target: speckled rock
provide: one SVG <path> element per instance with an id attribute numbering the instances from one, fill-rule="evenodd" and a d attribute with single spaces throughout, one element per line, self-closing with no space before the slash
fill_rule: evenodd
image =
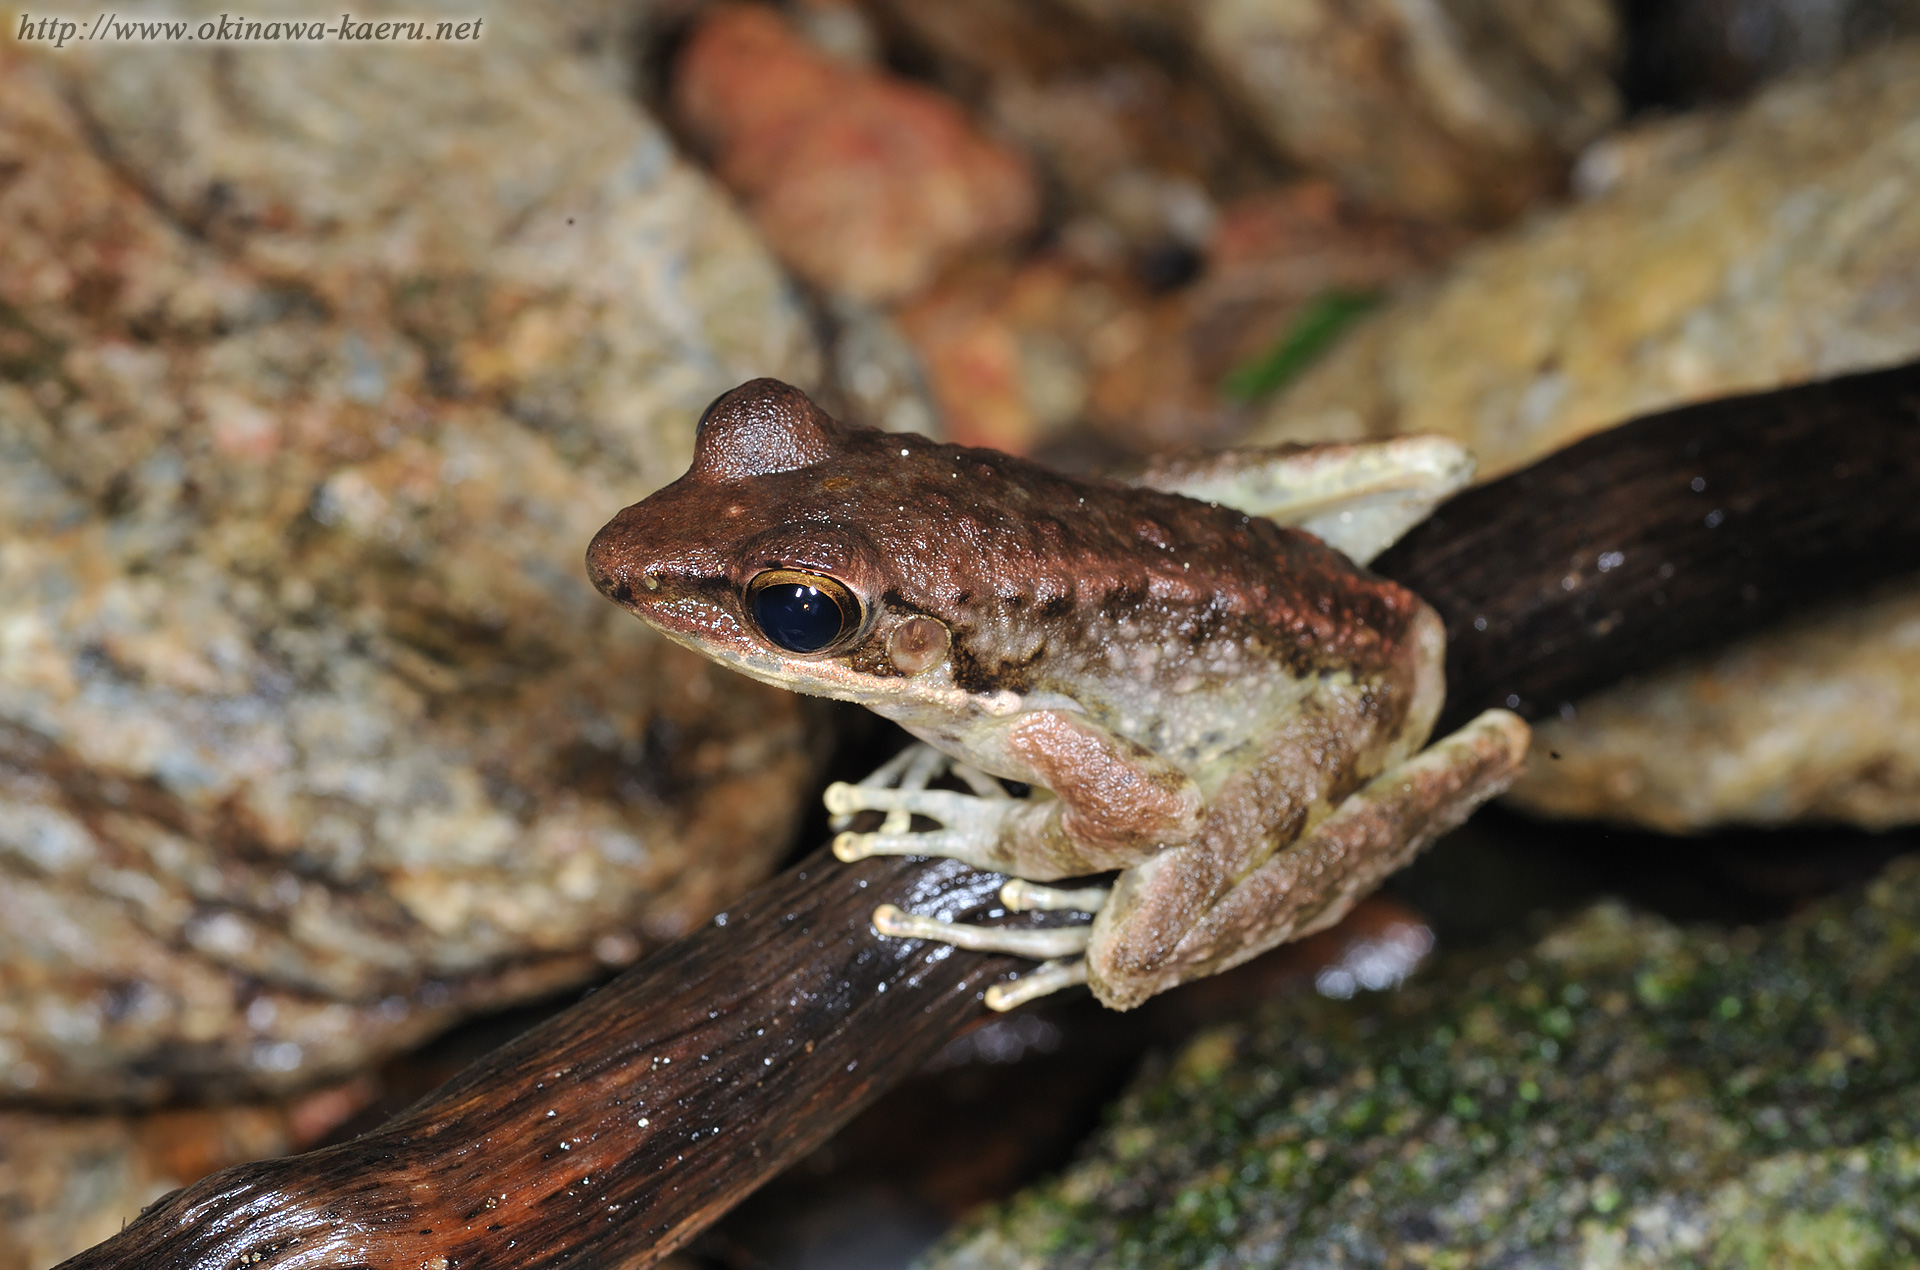
<path id="1" fill-rule="evenodd" d="M 596 62 L 578 60 L 534 8 L 466 8 L 493 16 L 480 44 L 385 47 L 92 46 L 34 58 L 0 47 L 0 639 L 0 1092 L 67 1103 L 286 1090 L 365 1063 L 476 1009 L 562 988 L 683 929 L 765 872 L 785 847 L 811 767 L 800 707 L 656 642 L 594 595 L 579 554 L 606 515 L 685 467 L 696 413 L 714 393 L 752 374 L 812 379 L 818 361 L 805 323 L 765 250 Z"/>
<path id="2" fill-rule="evenodd" d="M 938 1270 L 1038 1270 L 1042 1267 L 1668 1267 L 1894 1267 L 1920 1259 L 1920 1056 L 1910 1042 L 1920 1025 L 1920 862 L 1907 858 L 1866 889 L 1768 929 L 1687 931 L 1611 904 L 1592 909 L 1529 947 L 1446 961 L 1399 992 L 1344 1001 L 1300 999 L 1255 1021 L 1202 1034 L 1172 1061 L 1145 1073 L 1078 1164 L 954 1233 L 924 1264 Z"/>
<path id="3" fill-rule="evenodd" d="M 1204 56 L 1237 86 L 1274 142 L 1312 170 L 1335 178 L 1348 193 L 1386 208 L 1435 218 L 1479 222 L 1504 220 L 1560 186 L 1575 154 L 1614 123 L 1620 106 L 1611 75 L 1620 40 L 1613 6 L 1598 0 L 1539 3 L 1526 0 L 1182 0 Z"/>
<path id="4" fill-rule="evenodd" d="M 1920 44 L 1894 45 L 1825 76 L 1781 83 L 1735 114 L 1691 116 L 1611 138 L 1581 160 L 1585 201 L 1469 251 L 1437 280 L 1370 320 L 1274 404 L 1254 439 L 1346 438 L 1435 430 L 1466 440 L 1492 476 L 1616 422 L 1675 405 L 1902 362 L 1920 355 Z M 1576 720 L 1548 722 L 1539 732 L 1529 773 L 1511 796 L 1528 807 L 1678 829 L 1817 816 L 1876 826 L 1920 819 L 1920 776 L 1910 756 L 1920 723 L 1910 622 L 1893 615 L 1914 604 L 1911 588 L 1869 612 L 1839 613 L 1581 704 Z"/>
<path id="5" fill-rule="evenodd" d="M 1473 444 L 1485 475 L 1502 473 L 1614 422 L 1673 405 L 1891 364 L 1920 355 L 1920 44 L 1897 45 L 1824 77 L 1783 82 L 1734 115 L 1694 114 L 1611 137 L 1581 160 L 1583 201 L 1469 250 L 1438 281 L 1381 313 L 1276 402 L 1257 434 L 1262 438 L 1375 436 L 1437 430 Z"/>

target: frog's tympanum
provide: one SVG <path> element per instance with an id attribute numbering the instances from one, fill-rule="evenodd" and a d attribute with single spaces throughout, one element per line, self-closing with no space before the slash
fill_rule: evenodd
<path id="1" fill-rule="evenodd" d="M 887 813 L 876 833 L 840 832 L 833 849 L 844 861 L 878 853 L 947 856 L 1007 875 L 1005 907 L 1086 912 L 1090 922 L 1035 928 L 961 925 L 882 906 L 873 917 L 878 932 L 1045 959 L 1045 965 L 988 993 L 1000 1009 L 1081 981 L 1117 1009 L 1323 927 L 1515 776 L 1529 740 L 1524 722 L 1495 710 L 1422 750 L 1443 700 L 1443 625 L 1418 597 L 1360 566 L 1471 474 L 1466 454 L 1439 437 L 1237 454 L 1159 466 L 1127 482 L 1070 478 L 1014 456 L 838 424 L 794 387 L 759 379 L 721 396 L 704 415 L 687 475 L 618 515 L 592 542 L 587 567 L 601 591 L 676 641 L 767 683 L 864 704 L 923 740 L 859 785 L 834 784 L 826 800 L 843 825 L 861 810 Z M 973 793 L 928 787 L 945 771 Z M 1016 798 L 1001 781 L 1032 788 Z"/>

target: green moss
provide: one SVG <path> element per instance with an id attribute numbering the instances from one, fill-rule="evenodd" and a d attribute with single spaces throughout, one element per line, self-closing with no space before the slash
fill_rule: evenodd
<path id="1" fill-rule="evenodd" d="M 1578 1264 L 1625 1267 L 1896 1266 L 1920 1259 L 1920 931 L 1920 862 L 1900 862 L 1869 889 L 1767 930 L 1686 932 L 1611 904 L 1597 907 L 1530 947 L 1448 961 L 1399 994 L 1349 1001 L 1295 1000 L 1248 1024 L 1210 1031 L 1141 1076 L 1079 1165 L 959 1230 L 928 1262 L 941 1270 L 995 1267 Z"/>

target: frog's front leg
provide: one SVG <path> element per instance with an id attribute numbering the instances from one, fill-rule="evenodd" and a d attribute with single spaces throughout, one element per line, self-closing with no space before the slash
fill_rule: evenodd
<path id="1" fill-rule="evenodd" d="M 1475 460 L 1457 441 L 1438 435 L 1409 435 L 1368 442 L 1233 450 L 1207 456 L 1163 456 L 1132 476 L 1130 483 L 1220 504 L 1307 530 L 1364 565 L 1471 480 Z"/>
<path id="2" fill-rule="evenodd" d="M 894 822 L 871 834 L 841 833 L 834 842 L 835 854 L 847 861 L 875 854 L 942 855 L 1014 877 L 1001 890 L 1008 909 L 1098 912 L 1108 893 L 1105 887 L 1062 889 L 1039 885 L 1036 881 L 1118 870 L 1196 835 L 1204 820 L 1204 800 L 1189 776 L 1166 761 L 1080 715 L 1047 710 L 1020 713 L 984 741 L 997 765 L 1036 786 L 1032 799 L 1012 800 L 997 788 L 972 795 L 925 789 L 885 788 L 886 779 L 829 787 L 827 805 L 836 816 L 877 809 L 892 818 L 921 814 L 940 823 L 938 830 L 917 834 Z M 1016 981 L 989 989 L 988 1005 L 1002 1010 L 1088 979 L 1084 953 L 1094 928 L 1089 924 L 1035 928 L 970 926 L 913 914 L 885 904 L 874 912 L 874 927 L 885 936 L 934 940 L 977 950 L 1049 959 Z"/>
<path id="3" fill-rule="evenodd" d="M 1233 851 L 1235 844 L 1209 842 L 1206 836 L 1124 873 L 1095 921 L 1086 961 L 1095 993 L 1107 1005 L 1125 1010 L 1181 982 L 1223 971 L 1280 944 L 1331 926 L 1385 879 L 1515 780 L 1524 761 L 1531 732 L 1517 714 L 1490 709 L 1456 732 L 1374 777 L 1293 843 L 1279 850 L 1196 911 L 1191 878 L 1206 873 L 1188 853 Z"/>
<path id="4" fill-rule="evenodd" d="M 982 869 L 1040 881 L 1111 871 L 1132 865 L 1168 845 L 1192 839 L 1204 819 L 1204 799 L 1190 778 L 1177 767 L 1082 715 L 1054 709 L 1019 712 L 978 742 L 991 765 L 1035 786 L 1033 798 L 1010 799 L 989 779 L 956 762 L 952 769 L 977 790 L 973 794 L 918 788 L 887 788 L 888 767 L 859 785 L 836 783 L 825 792 L 828 810 L 839 818 L 867 809 L 887 813 L 890 820 L 874 833 L 841 832 L 832 844 L 837 857 L 850 861 L 878 854 L 935 855 L 958 859 Z M 913 814 L 929 818 L 941 827 L 929 832 L 912 832 L 904 821 Z"/>

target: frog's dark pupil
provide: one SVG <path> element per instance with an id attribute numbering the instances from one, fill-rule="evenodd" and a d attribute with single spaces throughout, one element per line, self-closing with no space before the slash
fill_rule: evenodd
<path id="1" fill-rule="evenodd" d="M 811 653 L 826 647 L 843 634 L 845 615 L 833 599 L 818 588 L 795 583 L 779 583 L 760 588 L 753 597 L 753 619 L 769 639 L 787 650 L 800 653 Z"/>

